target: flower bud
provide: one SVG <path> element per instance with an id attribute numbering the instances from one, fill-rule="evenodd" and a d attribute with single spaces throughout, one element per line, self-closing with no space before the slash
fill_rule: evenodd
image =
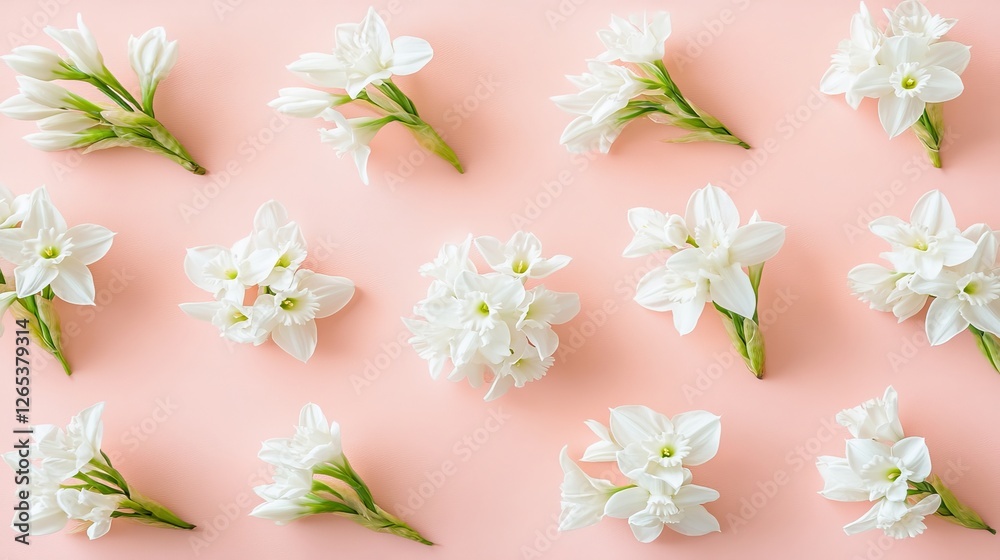
<path id="1" fill-rule="evenodd" d="M 946 519 L 962 526 L 972 529 L 986 530 L 992 534 L 996 534 L 996 531 L 985 522 L 975 511 L 960 503 L 954 495 L 937 475 L 932 474 L 927 480 L 941 498 L 942 502 L 942 506 L 937 513 Z"/>
<path id="2" fill-rule="evenodd" d="M 744 318 L 743 323 L 743 331 L 747 354 L 746 362 L 749 369 L 754 373 L 757 378 L 762 378 L 764 373 L 765 351 L 763 335 L 759 327 L 756 322 L 749 318 Z"/>

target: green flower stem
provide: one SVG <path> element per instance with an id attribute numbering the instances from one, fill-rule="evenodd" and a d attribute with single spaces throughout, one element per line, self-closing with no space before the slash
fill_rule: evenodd
<path id="1" fill-rule="evenodd" d="M 932 164 L 936 168 L 941 168 L 942 166 L 940 155 L 941 143 L 943 136 L 943 117 L 941 104 L 929 103 L 916 123 L 911 127 L 914 132 L 923 145 Z"/>
<path id="2" fill-rule="evenodd" d="M 744 317 L 713 303 L 716 308 L 723 317 L 723 324 L 735 348 L 743 359 L 747 368 L 759 379 L 763 379 L 765 368 L 765 346 L 762 332 L 756 318 L 756 310 L 753 318 Z"/>
<path id="3" fill-rule="evenodd" d="M 83 80 L 91 84 L 103 93 L 123 109 L 129 111 L 134 111 L 134 108 L 124 99 L 120 96 L 107 84 L 98 78 L 92 76 L 85 80 Z"/>
<path id="4" fill-rule="evenodd" d="M 51 302 L 54 295 L 48 286 L 43 293 L 17 299 L 18 304 L 30 315 L 27 319 L 36 322 L 38 329 L 36 342 L 46 351 L 55 357 L 60 363 L 67 376 L 72 375 L 72 370 L 62 351 L 61 345 L 58 341 L 59 337 L 52 332 L 58 332 L 58 325 L 50 325 L 42 318 L 36 298 L 41 296 Z M 52 304 L 46 302 L 47 306 Z"/>
<path id="5" fill-rule="evenodd" d="M 101 450 L 101 459 L 92 459 L 88 464 L 94 468 L 86 473 L 81 471 L 73 477 L 85 484 L 65 485 L 61 487 L 98 492 L 107 495 L 119 495 L 123 496 L 116 511 L 111 514 L 112 518 L 128 518 L 152 526 L 190 530 L 196 526 L 183 520 L 167 508 L 152 500 L 134 493 L 118 470 L 114 468 L 108 455 Z"/>
<path id="6" fill-rule="evenodd" d="M 996 371 L 1000 374 L 1000 339 L 994 334 L 980 330 L 970 324 L 969 330 L 974 335 L 978 347 Z"/>
<path id="7" fill-rule="evenodd" d="M 967 528 L 986 531 L 993 535 L 997 534 L 996 530 L 987 524 L 977 513 L 960 502 L 937 475 L 931 474 L 924 482 L 909 482 L 908 496 L 921 496 L 933 494 L 939 495 L 941 499 L 941 505 L 935 513 L 947 520 Z"/>
<path id="8" fill-rule="evenodd" d="M 662 107 L 661 112 L 667 115 L 669 123 L 694 132 L 676 141 L 712 140 L 737 145 L 746 149 L 751 149 L 750 145 L 736 136 L 717 119 L 706 112 L 698 108 L 685 97 L 671 77 L 662 60 L 658 60 L 650 64 L 642 64 L 643 68 L 647 69 L 657 78 L 656 84 L 662 88 L 666 97 L 677 108 L 676 112 L 670 111 L 668 107 Z"/>
<path id="9" fill-rule="evenodd" d="M 313 470 L 315 475 L 328 476 L 344 483 L 352 490 L 357 497 L 345 496 L 324 482 L 313 479 L 313 493 L 306 497 L 315 504 L 310 507 L 314 513 L 337 513 L 348 517 L 370 530 L 392 534 L 427 545 L 435 544 L 425 538 L 400 519 L 387 512 L 375 503 L 369 488 L 344 455 L 341 460 L 335 463 L 327 463 L 315 466 Z M 320 491 L 334 496 L 336 500 L 331 500 L 318 495 Z"/>

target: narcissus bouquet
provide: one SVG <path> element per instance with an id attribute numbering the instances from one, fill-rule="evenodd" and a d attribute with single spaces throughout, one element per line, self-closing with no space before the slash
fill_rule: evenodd
<path id="1" fill-rule="evenodd" d="M 298 118 L 319 118 L 334 123 L 335 127 L 319 129 L 321 141 L 336 149 L 338 157 L 351 154 L 364 184 L 369 184 L 367 164 L 371 151 L 370 143 L 382 127 L 393 122 L 398 122 L 409 129 L 423 147 L 441 157 L 462 174 L 464 169 L 453 150 L 431 126 L 420 117 L 414 103 L 392 80 L 393 75 L 403 76 L 416 73 L 432 59 L 433 51 L 427 40 L 403 35 L 391 40 L 386 24 L 374 8 L 370 8 L 361 23 L 340 24 L 335 29 L 336 45 L 332 53 L 306 53 L 287 68 L 314 85 L 327 89 L 344 90 L 346 93 L 332 93 L 318 89 L 298 87 L 280 89 L 278 98 L 270 102 L 270 106 L 282 113 Z M 379 116 L 347 118 L 336 108 L 358 102 Z"/>
<path id="2" fill-rule="evenodd" d="M 665 41 L 671 33 L 670 15 L 666 12 L 657 12 L 650 15 L 633 15 L 627 19 L 613 15 L 610 28 L 599 31 L 597 35 L 607 50 L 587 63 L 589 71 L 579 76 L 567 76 L 570 82 L 579 89 L 577 93 L 552 97 L 558 107 L 576 116 L 563 132 L 560 142 L 571 152 L 607 152 L 627 124 L 644 116 L 655 122 L 676 126 L 689 132 L 683 136 L 664 140 L 668 142 L 711 141 L 737 145 L 749 149 L 749 145 L 734 135 L 717 119 L 698 107 L 684 96 L 663 63 Z"/>
<path id="3" fill-rule="evenodd" d="M 627 519 L 635 538 L 644 544 L 654 541 L 666 527 L 685 536 L 700 536 L 721 530 L 718 521 L 703 505 L 719 499 L 719 493 L 713 489 L 693 484 L 690 467 L 703 464 L 715 456 L 719 447 L 721 432 L 720 417 L 704 411 L 685 412 L 669 418 L 644 406 L 632 405 L 611 409 L 609 427 L 591 419 L 586 423 L 600 440 L 587 448 L 582 458 L 584 462 L 614 462 L 629 483 L 618 485 L 611 480 L 590 477 L 569 457 L 565 446 L 560 453 L 560 463 L 564 473 L 559 531 L 567 531 L 595 524 L 605 517 Z"/>
<path id="4" fill-rule="evenodd" d="M 984 530 L 996 534 L 973 510 L 961 504 L 940 478 L 932 473 L 929 451 L 922 437 L 905 437 L 898 414 L 898 395 L 890 385 L 882 398 L 871 399 L 854 408 L 844 410 L 836 416 L 837 422 L 848 429 L 853 438 L 846 441 L 846 458 L 822 456 L 817 459 L 817 467 L 824 480 L 824 489 L 819 493 L 830 500 L 854 502 L 863 501 L 876 503 L 862 517 L 844 527 L 845 532 L 850 535 L 873 529 L 882 529 L 887 536 L 897 539 L 912 537 L 922 534 L 926 528 L 925 517 L 936 515 L 967 528 Z"/>
<path id="5" fill-rule="evenodd" d="M 278 438 L 264 441 L 258 457 L 275 468 L 273 483 L 256 487 L 255 491 L 265 502 L 257 506 L 250 514 L 283 525 L 305 516 L 322 513 L 330 513 L 344 517 L 374 531 L 392 534 L 428 545 L 433 544 L 401 520 L 387 512 L 375 503 L 370 489 L 353 468 L 342 450 L 340 427 L 337 422 L 329 423 L 318 405 L 309 403 L 301 411 L 295 434 L 290 438 Z"/>
<path id="6" fill-rule="evenodd" d="M 44 29 L 67 53 L 68 59 L 45 47 L 31 45 L 18 47 L 1 59 L 22 76 L 17 77 L 21 92 L 0 104 L 0 113 L 15 119 L 36 121 L 40 132 L 26 136 L 25 140 L 34 147 L 46 151 L 84 149 L 84 153 L 116 147 L 134 147 L 165 156 L 195 174 L 206 174 L 206 169 L 198 164 L 174 136 L 154 116 L 154 97 L 159 84 L 167 77 L 177 61 L 178 50 L 176 41 L 168 42 L 163 27 L 151 29 L 138 38 L 130 37 L 128 45 L 130 63 L 140 82 L 140 96 L 134 96 L 105 65 L 96 40 L 82 20 L 78 15 L 78 29 L 61 30 L 51 27 Z M 87 83 L 106 96 L 111 103 L 93 101 L 56 84 L 57 80 Z"/>
<path id="7" fill-rule="evenodd" d="M 933 14 L 917 0 L 904 0 L 893 10 L 885 10 L 889 24 L 883 31 L 874 21 L 863 1 L 859 13 L 852 17 L 849 39 L 842 40 L 832 58 L 832 64 L 821 80 L 821 91 L 830 95 L 844 94 L 849 105 L 856 110 L 864 97 L 878 98 L 879 119 L 891 139 L 911 128 L 924 146 L 933 166 L 941 167 L 940 151 L 945 132 L 941 104 L 956 98 L 964 91 L 964 85 L 960 77 L 970 62 L 970 46 L 943 39 L 958 21 Z"/>
<path id="8" fill-rule="evenodd" d="M 106 228 L 92 224 L 82 224 L 70 227 L 51 201 L 47 190 L 42 186 L 28 195 L 14 196 L 5 188 L 0 187 L 0 257 L 15 265 L 12 278 L 0 272 L 0 316 L 9 309 L 17 321 L 19 337 L 26 335 L 39 347 L 51 354 L 59 361 L 67 375 L 73 373 L 63 350 L 63 339 L 55 303 L 57 298 L 74 305 L 95 305 L 95 287 L 93 277 L 88 267 L 102 258 L 110 248 L 115 234 Z"/>
<path id="9" fill-rule="evenodd" d="M 741 226 L 739 213 L 732 200 L 722 188 L 709 185 L 691 195 L 684 216 L 668 214 L 649 208 L 632 208 L 627 215 L 635 236 L 623 253 L 624 257 L 639 257 L 665 251 L 672 253 L 664 265 L 651 270 L 638 283 L 634 300 L 647 309 L 672 313 L 675 328 L 682 335 L 690 333 L 696 325 L 707 302 L 711 303 L 722 316 L 727 333 L 749 369 L 759 378 L 763 378 L 765 363 L 765 347 L 758 317 L 758 297 L 764 262 L 777 254 L 785 239 L 785 226 L 761 220 L 755 211 L 748 224 Z"/>
<path id="10" fill-rule="evenodd" d="M 873 309 L 893 313 L 901 322 L 920 312 L 928 301 L 925 329 L 930 345 L 935 346 L 945 343 L 966 329 L 972 334 L 978 346 L 994 369 L 1000 372 L 1000 269 L 997 262 L 998 236 L 986 223 L 975 224 L 962 231 L 957 226 L 955 216 L 947 199 L 939 190 L 927 192 L 917 201 L 908 222 L 892 216 L 882 217 L 870 222 L 870 230 L 890 244 L 891 250 L 881 254 L 891 267 L 874 264 L 862 264 L 852 269 L 848 275 L 850 290 Z"/>
<path id="11" fill-rule="evenodd" d="M 215 301 L 181 304 L 181 309 L 194 318 L 209 322 L 219 329 L 220 336 L 237 343 L 259 345 L 271 338 L 282 350 L 305 363 L 314 353 L 318 338 L 316 320 L 327 317 L 341 310 L 352 299 L 355 289 L 353 282 L 346 278 L 321 274 L 301 267 L 307 257 L 307 245 L 298 224 L 288 218 L 286 209 L 273 199 L 261 206 L 255 215 L 252 232 L 229 247 L 217 245 L 189 248 L 183 265 L 187 276 L 198 287 L 214 295 Z"/>
<path id="12" fill-rule="evenodd" d="M 70 520 L 79 522 L 78 530 L 85 530 L 90 539 L 97 539 L 108 532 L 114 519 L 122 518 L 157 527 L 189 530 L 195 528 L 162 505 L 139 494 L 112 465 L 108 455 L 101 450 L 103 427 L 101 416 L 105 403 L 97 403 L 73 417 L 65 429 L 52 425 L 36 425 L 33 430 L 36 443 L 28 445 L 26 438 L 20 442 L 15 450 L 4 454 L 4 459 L 15 471 L 18 477 L 29 481 L 30 494 L 27 515 L 16 512 L 12 527 L 35 537 L 61 531 Z"/>
<path id="13" fill-rule="evenodd" d="M 434 261 L 419 268 L 421 275 L 433 279 L 426 298 L 413 308 L 418 319 L 403 318 L 403 322 L 413 334 L 410 342 L 421 357 L 428 360 L 431 377 L 438 379 L 450 361 L 452 368 L 446 378 L 456 382 L 466 379 L 474 388 L 483 385 L 486 371 L 492 376 L 490 388 L 485 397 L 487 401 L 500 397 L 512 387 L 522 387 L 528 382 L 541 379 L 554 362 L 560 339 L 551 326 L 568 322 L 580 311 L 578 294 L 552 291 L 541 285 L 528 289 L 525 284 L 531 279 L 544 278 L 569 264 L 571 258 L 561 255 L 543 258 L 541 242 L 532 234 L 518 231 L 506 244 L 492 237 L 476 237 L 475 244 L 493 272 L 480 274 L 469 256 L 473 241 L 470 235 L 461 245 L 446 244 Z"/>

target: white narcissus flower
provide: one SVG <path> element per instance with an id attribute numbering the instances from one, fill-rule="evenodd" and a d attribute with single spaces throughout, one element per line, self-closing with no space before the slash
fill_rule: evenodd
<path id="1" fill-rule="evenodd" d="M 84 148 L 104 139 L 113 137 L 114 133 L 108 127 L 94 127 L 90 129 L 78 132 L 52 131 L 43 131 L 26 135 L 22 138 L 33 147 L 42 151 L 53 152 L 73 149 Z"/>
<path id="2" fill-rule="evenodd" d="M 3 101 L 0 105 L 0 113 L 10 118 L 20 120 L 35 121 L 62 114 L 67 111 L 60 108 L 53 108 L 30 99 L 21 92 Z"/>
<path id="3" fill-rule="evenodd" d="M 92 128 L 98 125 L 99 121 L 89 114 L 75 111 L 66 111 L 55 115 L 38 120 L 36 124 L 40 130 L 44 131 L 70 133 L 73 134 Z"/>
<path id="4" fill-rule="evenodd" d="M 683 335 L 692 332 L 707 302 L 713 302 L 726 309 L 745 317 L 752 317 L 756 308 L 756 296 L 749 277 L 742 267 L 757 265 L 773 257 L 782 246 L 785 238 L 785 227 L 774 222 L 759 221 L 740 226 L 739 213 L 729 195 L 719 187 L 710 185 L 696 191 L 689 200 L 685 216 L 685 223 L 696 245 L 682 250 L 669 258 L 665 266 L 657 268 L 645 275 L 638 284 L 635 299 L 642 306 L 655 311 L 672 311 L 677 331 Z"/>
<path id="5" fill-rule="evenodd" d="M 25 45 L 14 48 L 11 53 L 0 57 L 8 66 L 16 72 L 35 79 L 46 81 L 61 79 L 74 79 L 82 76 L 67 65 L 60 55 L 50 49 L 34 45 Z"/>
<path id="6" fill-rule="evenodd" d="M 847 428 L 853 437 L 864 439 L 875 439 L 885 442 L 894 443 L 904 438 L 903 430 L 898 415 L 898 395 L 894 388 L 889 386 L 882 397 L 871 399 L 854 408 L 842 410 L 836 417 L 836 421 L 841 425 Z"/>
<path id="7" fill-rule="evenodd" d="M 15 196 L 11 191 L 4 186 L 0 184 L 0 229 L 6 229 L 16 227 L 23 220 L 27 213 L 29 205 L 30 195 L 24 194 Z"/>
<path id="8" fill-rule="evenodd" d="M 257 299 L 271 306 L 274 314 L 272 338 L 278 346 L 297 359 L 306 363 L 316 349 L 318 337 L 315 320 L 327 317 L 341 310 L 353 297 L 355 289 L 353 282 L 346 278 L 330 276 L 303 269 L 296 272 L 289 285 L 272 294 L 261 294 Z"/>
<path id="9" fill-rule="evenodd" d="M 541 279 L 567 266 L 571 261 L 570 257 L 563 255 L 557 255 L 547 258 L 542 257 L 542 243 L 534 234 L 522 231 L 517 231 L 506 244 L 493 237 L 482 236 L 475 239 L 476 246 L 489 266 L 494 270 L 501 273 L 519 278 L 530 278 Z"/>
<path id="10" fill-rule="evenodd" d="M 147 96 L 151 102 L 152 96 L 160 82 L 166 78 L 178 60 L 178 50 L 177 41 L 167 42 L 166 33 L 164 27 L 156 27 L 147 31 L 138 38 L 131 35 L 128 42 L 129 58 L 131 66 L 139 78 L 145 106 Z"/>
<path id="11" fill-rule="evenodd" d="M 524 334 L 534 347 L 540 358 L 545 358 L 550 356 L 555 352 L 560 340 L 551 326 L 566 323 L 578 314 L 580 310 L 580 302 L 578 294 L 557 292 L 547 289 L 543 286 L 538 286 L 528 291 L 523 306 L 524 310 L 516 325 L 517 329 Z"/>
<path id="12" fill-rule="evenodd" d="M 617 489 L 609 480 L 591 478 L 573 461 L 568 456 L 567 447 L 563 447 L 560 453 L 559 459 L 564 478 L 560 488 L 561 492 L 561 511 L 559 519 L 559 531 L 565 531 L 577 529 L 595 524 L 603 518 L 605 509 L 609 499 Z"/>
<path id="13" fill-rule="evenodd" d="M 973 254 L 965 262 L 942 270 L 940 274 L 931 279 L 918 277 L 911 282 L 911 287 L 915 292 L 935 296 L 927 311 L 926 332 L 931 345 L 943 344 L 971 325 L 977 329 L 1000 336 L 1000 271 L 996 262 L 998 243 L 996 234 L 983 224 L 978 227 L 974 226 L 970 231 L 980 235 Z"/>
<path id="14" fill-rule="evenodd" d="M 273 306 L 270 302 L 262 300 L 251 306 L 244 305 L 229 299 L 221 299 L 210 302 L 184 303 L 179 306 L 184 312 L 193 318 L 211 323 L 218 328 L 221 336 L 237 343 L 248 343 L 256 346 L 265 343 L 270 336 L 273 326 L 275 314 Z"/>
<path id="15" fill-rule="evenodd" d="M 931 40 L 939 40 L 957 23 L 958 19 L 945 18 L 936 14 L 932 14 L 919 0 L 904 0 L 893 10 L 883 9 L 889 20 L 890 29 L 894 35 L 919 37 Z"/>
<path id="16" fill-rule="evenodd" d="M 956 224 L 956 220 L 948 199 L 939 190 L 932 190 L 921 197 L 914 206 L 909 223 L 893 216 L 880 217 L 870 223 L 870 231 L 892 244 L 892 251 L 881 255 L 892 264 L 896 272 L 913 272 L 926 279 L 935 279 L 943 268 L 957 265 L 969 261 L 976 249 L 975 241 L 963 237 Z"/>
<path id="17" fill-rule="evenodd" d="M 923 438 L 917 437 L 907 437 L 891 445 L 868 439 L 852 439 L 847 441 L 847 461 L 850 468 L 860 479 L 864 488 L 869 494 L 869 500 L 873 501 L 884 497 L 892 501 L 900 502 L 906 500 L 909 482 L 922 482 L 930 475 L 931 469 L 930 455 Z"/>
<path id="18" fill-rule="evenodd" d="M 216 298 L 228 299 L 242 305 L 246 289 L 263 281 L 271 272 L 278 257 L 277 251 L 270 249 L 262 249 L 248 250 L 248 241 L 242 241 L 231 248 L 215 245 L 189 248 L 185 254 L 184 269 L 187 276 L 195 286 L 213 294 Z"/>
<path id="19" fill-rule="evenodd" d="M 648 543 L 656 539 L 665 526 L 685 536 L 700 536 L 721 530 L 718 520 L 707 511 L 702 504 L 717 500 L 720 494 L 711 488 L 690 484 L 691 474 L 685 468 L 683 485 L 675 487 L 655 477 L 641 476 L 635 480 L 637 486 L 619 491 L 610 498 L 606 507 L 605 514 L 610 517 L 627 519 L 634 535 L 639 542 Z"/>
<path id="20" fill-rule="evenodd" d="M 595 124 L 603 122 L 619 111 L 625 108 L 629 101 L 646 90 L 648 86 L 641 82 L 636 74 L 625 67 L 595 60 L 588 62 L 588 73 L 578 76 L 566 76 L 580 91 L 576 93 L 556 96 L 550 98 L 562 109 L 570 113 L 589 116 Z"/>
<path id="21" fill-rule="evenodd" d="M 275 466 L 272 484 L 258 486 L 253 489 L 257 495 L 266 501 L 285 500 L 296 500 L 311 492 L 313 485 L 313 472 L 309 469 L 294 468 L 279 464 Z"/>
<path id="22" fill-rule="evenodd" d="M 0 256 L 16 265 L 15 276 L 18 297 L 27 297 L 35 294 L 50 286 L 57 297 L 69 303 L 80 305 L 93 305 L 95 294 L 93 278 L 87 266 L 102 258 L 110 248 L 115 234 L 106 228 L 91 224 L 79 225 L 69 228 L 59 211 L 53 206 L 45 188 L 41 187 L 31 194 L 27 212 L 20 227 L 0 230 Z"/>
<path id="23" fill-rule="evenodd" d="M 830 500 L 850 502 L 861 501 L 869 501 L 870 494 L 861 478 L 850 466 L 846 458 L 827 456 L 819 456 L 816 465 L 824 481 L 824 488 L 818 493 Z"/>
<path id="24" fill-rule="evenodd" d="M 264 441 L 258 457 L 271 465 L 311 471 L 315 466 L 325 463 L 339 464 L 344 461 L 340 427 L 337 422 L 328 422 L 320 407 L 313 403 L 307 403 L 300 412 L 299 420 L 295 435 L 290 438 L 277 438 Z"/>
<path id="25" fill-rule="evenodd" d="M 476 272 L 476 268 L 469 256 L 474 237 L 470 235 L 460 244 L 445 243 L 439 251 L 438 255 L 432 262 L 421 265 L 418 271 L 423 276 L 439 280 L 451 286 L 463 272 Z"/>
<path id="26" fill-rule="evenodd" d="M 628 212 L 628 222 L 634 233 L 634 238 L 623 252 L 623 256 L 633 258 L 647 255 L 662 251 L 672 251 L 682 249 L 688 246 L 688 240 L 692 236 L 682 216 L 670 214 L 666 214 L 650 208 L 631 208 Z"/>
<path id="27" fill-rule="evenodd" d="M 942 503 L 940 495 L 932 494 L 923 498 L 915 504 L 911 505 L 906 502 L 895 502 L 888 500 L 882 500 L 878 502 L 865 514 L 860 518 L 844 527 L 845 532 L 850 535 L 877 528 L 883 530 L 887 536 L 897 539 L 915 537 L 923 533 L 926 527 L 923 521 L 925 517 L 935 514 Z"/>
<path id="28" fill-rule="evenodd" d="M 82 490 L 68 488 L 57 491 L 56 498 L 59 505 L 66 513 L 70 519 L 79 520 L 89 523 L 87 530 L 88 537 L 92 540 L 102 537 L 109 531 L 112 520 L 112 515 L 117 509 L 120 503 L 125 497 L 121 495 L 105 495 L 87 490 Z"/>
<path id="29" fill-rule="evenodd" d="M 298 118 L 315 118 L 337 105 L 340 97 L 331 93 L 311 88 L 298 87 L 280 88 L 278 97 L 267 104 L 281 113 Z"/>
<path id="30" fill-rule="evenodd" d="M 671 33 L 671 26 L 669 14 L 663 10 L 652 14 L 632 15 L 627 19 L 613 15 L 609 29 L 599 30 L 597 35 L 607 50 L 597 58 L 608 61 L 617 60 L 629 63 L 649 63 L 662 60 L 664 56 L 664 43 Z"/>
<path id="31" fill-rule="evenodd" d="M 369 184 L 367 165 L 371 152 L 370 143 L 381 128 L 387 122 L 384 118 L 360 117 L 348 119 L 338 112 L 331 110 L 324 113 L 338 126 L 333 129 L 319 129 L 320 136 L 323 143 L 328 144 L 336 150 L 338 158 L 351 154 L 364 184 Z"/>
<path id="32" fill-rule="evenodd" d="M 254 251 L 262 250 L 275 253 L 277 257 L 269 274 L 262 280 L 254 282 L 277 289 L 283 289 L 290 285 L 295 273 L 307 257 L 307 248 L 305 239 L 297 223 L 289 219 L 285 207 L 276 201 L 270 200 L 259 208 L 254 218 L 253 230 L 249 239 L 249 248 Z"/>
<path id="33" fill-rule="evenodd" d="M 36 463 L 29 466 L 28 470 L 30 495 L 28 499 L 30 520 L 29 534 L 33 536 L 41 536 L 56 533 L 65 527 L 69 519 L 66 513 L 59 505 L 56 499 L 56 495 L 61 489 L 62 478 L 56 478 Z M 23 470 L 23 465 L 18 464 L 22 458 L 14 450 L 3 454 L 4 461 L 15 471 Z M 19 518 L 19 513 L 15 513 L 12 524 L 23 522 Z M 32 450 L 32 454 L 37 450 L 37 446 Z"/>
<path id="34" fill-rule="evenodd" d="M 960 77 L 970 61 L 970 50 L 968 46 L 955 42 L 930 43 L 928 39 L 909 36 L 887 37 L 877 56 L 879 64 L 864 71 L 858 76 L 853 88 L 859 95 L 880 99 L 878 104 L 880 121 L 891 138 L 897 136 L 916 123 L 923 114 L 927 103 L 940 103 L 954 99 L 962 93 L 964 86 Z"/>
<path id="35" fill-rule="evenodd" d="M 39 80 L 26 76 L 17 76 L 16 79 L 19 85 L 20 92 L 29 100 L 43 106 L 60 110 L 76 109 L 85 110 L 93 109 L 98 107 L 63 87 L 51 82 Z"/>
<path id="36" fill-rule="evenodd" d="M 677 488 L 683 483 L 684 473 L 683 467 L 703 464 L 715 456 L 718 450 L 721 434 L 720 417 L 704 411 L 693 411 L 678 414 L 671 418 L 640 405 L 627 405 L 611 409 L 609 439 L 613 444 L 612 448 L 601 445 L 606 451 L 616 450 L 614 459 L 623 473 L 630 478 L 634 479 L 643 474 L 658 478 Z M 584 457 L 584 461 L 609 460 L 602 452 L 597 459 L 592 446 Z"/>
<path id="37" fill-rule="evenodd" d="M 394 75 L 409 75 L 418 71 L 432 59 L 433 50 L 427 41 L 415 37 L 401 36 L 392 41 L 384 21 L 372 6 L 359 24 L 340 24 L 335 29 L 336 45 L 332 54 L 310 53 L 289 65 L 289 70 L 300 74 L 315 84 L 325 87 L 345 89 L 352 98 L 357 98 L 360 92 L 369 84 L 378 84 Z"/>
<path id="38" fill-rule="evenodd" d="M 95 38 L 83 21 L 82 14 L 77 14 L 78 29 L 69 29 L 61 30 L 50 26 L 45 28 L 45 32 L 64 48 L 76 67 L 83 72 L 94 76 L 103 77 L 107 74 L 102 55 L 99 49 Z"/>
<path id="39" fill-rule="evenodd" d="M 900 322 L 909 318 L 918 313 L 926 304 L 928 295 L 915 293 L 910 286 L 914 277 L 913 273 L 900 273 L 876 264 L 863 264 L 855 267 L 848 274 L 849 288 L 861 301 L 869 303 L 871 309 L 886 312 L 892 312 Z"/>
<path id="40" fill-rule="evenodd" d="M 624 109 L 597 123 L 588 115 L 581 115 L 572 120 L 564 130 L 560 138 L 560 143 L 564 145 L 569 152 L 576 153 L 586 153 L 593 152 L 608 153 L 612 145 L 628 122 L 628 110 Z"/>
<path id="41" fill-rule="evenodd" d="M 850 38 L 840 42 L 837 52 L 832 56 L 832 65 L 821 79 L 820 90 L 828 95 L 845 94 L 846 102 L 856 110 L 863 98 L 854 88 L 860 74 L 878 64 L 876 56 L 885 37 L 874 23 L 865 2 L 860 2 L 860 12 L 852 16 L 850 31 Z"/>
<path id="42" fill-rule="evenodd" d="M 100 460 L 103 429 L 101 417 L 105 404 L 101 402 L 85 409 L 72 418 L 65 429 L 52 425 L 40 425 L 35 427 L 36 451 L 46 473 L 62 481 L 76 474 L 95 458 Z"/>

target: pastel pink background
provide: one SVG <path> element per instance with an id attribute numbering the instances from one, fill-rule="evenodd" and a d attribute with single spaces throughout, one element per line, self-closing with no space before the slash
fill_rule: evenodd
<path id="1" fill-rule="evenodd" d="M 20 139 L 33 124 L 0 120 L 0 179 L 18 193 L 44 183 L 71 223 L 97 222 L 120 233 L 107 257 L 94 266 L 99 304 L 93 309 L 62 307 L 63 321 L 83 331 L 66 344 L 76 372 L 70 380 L 35 353 L 32 420 L 62 424 L 84 407 L 106 399 L 104 447 L 133 485 L 200 526 L 194 533 L 172 532 L 121 522 L 97 542 L 69 533 L 35 538 L 29 549 L 0 539 L 3 556 L 21 559 L 301 558 L 572 559 L 613 554 L 630 558 L 995 558 L 1000 539 L 933 519 L 920 539 L 893 542 L 874 532 L 848 538 L 840 529 L 868 508 L 821 499 L 814 456 L 843 453 L 844 430 L 828 430 L 835 412 L 896 386 L 906 432 L 927 437 L 936 472 L 948 476 L 958 497 L 1000 526 L 999 380 L 965 334 L 943 347 L 928 349 L 920 317 L 901 325 L 852 298 L 844 277 L 854 264 L 876 260 L 883 243 L 857 226 L 882 213 L 906 216 L 918 196 L 935 187 L 947 193 L 962 224 L 1000 221 L 996 203 L 1000 68 L 994 1 L 931 2 L 931 9 L 961 19 L 951 37 L 973 46 L 972 64 L 963 76 L 967 91 L 944 110 L 952 144 L 943 152 L 944 170 L 927 169 L 922 148 L 910 133 L 889 142 L 869 99 L 857 113 L 815 88 L 858 3 L 731 0 L 688 2 L 513 0 L 500 3 L 381 1 L 392 34 L 424 37 L 435 47 L 435 58 L 421 73 L 397 80 L 430 122 L 445 134 L 468 169 L 464 177 L 421 151 L 404 130 L 390 126 L 374 141 L 370 187 L 361 185 L 353 165 L 317 141 L 317 122 L 283 121 L 266 105 L 282 86 L 305 85 L 283 68 L 302 52 L 330 50 L 334 25 L 362 18 L 365 2 L 259 2 L 178 0 L 135 7 L 112 1 L 28 0 L 4 3 L 2 51 L 18 36 L 52 47 L 29 21 L 68 27 L 83 10 L 111 68 L 132 85 L 125 49 L 127 37 L 160 24 L 181 44 L 181 60 L 157 97 L 158 115 L 212 174 L 200 178 L 159 157 L 128 149 L 85 156 L 36 152 Z M 544 379 L 488 404 L 469 386 L 431 381 L 424 362 L 407 346 L 401 321 L 428 286 L 415 270 L 443 245 L 471 233 L 506 238 L 519 226 L 538 234 L 548 252 L 572 255 L 572 265 L 545 281 L 550 288 L 580 293 L 584 312 L 560 329 L 566 354 Z M 679 212 L 692 190 L 709 182 L 730 187 L 745 219 L 753 211 L 789 226 L 787 244 L 766 269 L 760 301 L 768 342 L 768 378 L 758 382 L 733 356 L 717 316 L 707 312 L 696 332 L 681 339 L 667 315 L 646 311 L 630 300 L 635 281 L 652 263 L 620 257 L 631 236 L 624 213 L 635 205 Z M 623 520 L 556 534 L 561 475 L 556 454 L 565 443 L 576 458 L 593 439 L 583 420 L 606 420 L 608 406 L 642 403 L 667 414 L 701 408 L 723 415 L 723 444 L 715 460 L 694 470 L 695 482 L 719 489 L 722 498 L 708 507 L 722 522 L 723 533 L 689 539 L 668 531 L 652 545 L 637 544 Z M 307 234 L 317 271 L 350 277 L 360 289 L 346 310 L 320 323 L 320 347 L 306 366 L 273 346 L 237 347 L 217 338 L 211 326 L 186 317 L 176 304 L 206 298 L 181 271 L 185 247 L 233 241 L 248 232 L 255 208 L 272 197 L 282 201 Z M 630 126 L 607 157 L 570 156 L 556 141 L 568 119 L 547 98 L 571 89 L 563 74 L 580 72 L 601 47 L 594 34 L 611 15 L 667 8 L 674 17 L 666 64 L 686 94 L 755 146 L 752 152 L 717 144 L 673 145 L 658 142 L 674 132 L 648 122 Z M 288 435 L 302 404 L 313 400 L 342 425 L 346 450 L 381 502 L 440 545 L 429 549 L 327 515 L 281 527 L 248 516 L 267 471 L 255 457 L 262 439 Z M 0 98 L 16 93 L 14 73 L 0 68 Z M 13 393 L 5 389 L 2 426 L 13 428 Z M 12 482 L 4 475 L 0 517 L 8 518 Z M 12 358 L 13 336 L 6 336 L 2 353 Z"/>

